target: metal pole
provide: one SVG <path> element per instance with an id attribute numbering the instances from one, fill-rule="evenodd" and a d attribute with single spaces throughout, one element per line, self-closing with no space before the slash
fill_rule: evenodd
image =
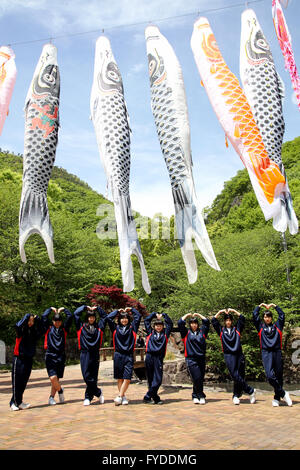
<path id="1" fill-rule="evenodd" d="M 287 255 L 287 244 L 286 239 L 284 231 L 281 235 L 282 235 L 282 243 L 283 247 L 286 257 L 286 271 L 287 281 L 290 285 L 291 281 L 291 277 L 290 272 Z M 292 297 L 290 293 L 289 296 L 290 300 L 292 300 Z"/>

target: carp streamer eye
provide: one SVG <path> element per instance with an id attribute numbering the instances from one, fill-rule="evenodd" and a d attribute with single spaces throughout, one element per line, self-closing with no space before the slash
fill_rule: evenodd
<path id="1" fill-rule="evenodd" d="M 109 79 L 110 79 L 114 81 L 119 81 L 119 77 L 117 73 L 111 70 L 112 71 L 108 71 L 107 75 Z"/>
<path id="2" fill-rule="evenodd" d="M 152 76 L 155 70 L 156 66 L 156 61 L 152 59 L 151 61 L 150 59 L 149 66 L 149 75 Z"/>
<path id="3" fill-rule="evenodd" d="M 213 50 L 218 50 L 218 45 L 216 40 L 214 39 L 213 41 L 212 39 L 211 46 Z"/>
<path id="4" fill-rule="evenodd" d="M 55 79 L 52 75 L 48 74 L 45 74 L 44 77 L 43 77 L 46 82 L 51 84 L 55 83 Z"/>
<path id="5" fill-rule="evenodd" d="M 270 49 L 269 48 L 268 45 L 264 39 L 260 39 L 257 41 L 257 45 L 262 48 L 266 50 Z"/>

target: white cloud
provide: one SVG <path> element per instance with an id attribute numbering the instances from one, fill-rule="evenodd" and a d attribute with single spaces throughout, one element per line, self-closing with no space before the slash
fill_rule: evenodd
<path id="1" fill-rule="evenodd" d="M 142 72 L 144 73 L 147 69 L 146 63 L 137 63 L 131 68 L 127 75 L 127 77 L 129 77 L 133 76 Z"/>
<path id="2" fill-rule="evenodd" d="M 61 128 L 59 135 L 59 140 L 60 144 L 64 146 L 66 150 L 68 148 L 72 150 L 75 149 L 79 150 L 94 151 L 94 153 L 97 149 L 97 145 L 96 140 L 95 133 L 93 129 L 90 131 L 85 129 L 81 129 L 77 132 L 71 132 L 65 131 Z"/>
<path id="3" fill-rule="evenodd" d="M 168 176 L 164 183 L 150 184 L 145 183 L 144 185 L 131 185 L 131 200 L 133 209 L 145 216 L 153 217 L 157 213 L 161 213 L 165 216 L 169 217 L 175 213 L 171 187 Z M 208 185 L 205 183 L 205 189 L 199 188 L 196 191 L 198 201 L 201 209 L 212 204 L 213 201 L 217 194 L 223 189 L 224 183 L 222 178 L 215 177 L 217 178 Z"/>
<path id="4" fill-rule="evenodd" d="M 167 184 L 151 184 L 142 186 L 138 190 L 134 189 L 131 189 L 131 199 L 133 210 L 139 212 L 144 216 L 153 217 L 153 215 L 157 213 L 161 213 L 166 216 L 170 217 L 174 212 L 174 207 L 171 189 L 171 186 Z"/>
<path id="5" fill-rule="evenodd" d="M 53 33 L 73 33 L 91 29 L 98 29 L 107 28 L 120 25 L 129 25 L 144 22 L 154 21 L 160 18 L 165 18 L 195 11 L 209 7 L 211 1 L 207 0 L 190 0 L 184 4 L 179 0 L 153 0 L 150 2 L 146 0 L 112 0 L 108 1 L 90 0 L 83 2 L 80 0 L 53 0 L 50 2 L 46 0 L 2 0 L 0 8 L 0 12 L 1 16 L 12 13 L 24 14 L 28 13 L 37 23 L 41 24 Z"/>
<path id="6" fill-rule="evenodd" d="M 138 44 L 143 44 L 145 41 L 145 35 L 141 33 L 136 33 L 132 35 L 134 42 Z"/>

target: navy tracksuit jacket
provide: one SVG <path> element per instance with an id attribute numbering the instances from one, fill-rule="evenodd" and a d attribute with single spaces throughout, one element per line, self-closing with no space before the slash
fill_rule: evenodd
<path id="1" fill-rule="evenodd" d="M 28 321 L 30 317 L 30 314 L 26 314 L 15 326 L 17 335 L 14 351 L 14 355 L 12 367 L 12 397 L 9 405 L 15 404 L 17 406 L 21 404 L 23 400 L 23 394 L 30 376 L 32 368 L 33 357 L 34 357 L 36 350 L 36 345 L 38 340 L 42 335 L 41 324 L 39 316 L 36 318 L 32 327 L 28 327 Z"/>
<path id="2" fill-rule="evenodd" d="M 234 326 L 229 330 L 225 327 L 221 326 L 217 318 L 213 317 L 212 320 L 212 324 L 215 330 L 220 337 L 226 365 L 234 382 L 233 396 L 240 397 L 243 391 L 251 395 L 255 390 L 247 384 L 244 379 L 245 377 L 245 359 L 242 352 L 241 339 L 241 334 L 245 325 L 245 317 L 240 314 L 236 326 Z"/>
<path id="3" fill-rule="evenodd" d="M 208 334 L 210 323 L 208 319 L 202 320 L 202 324 L 195 333 L 190 329 L 186 328 L 184 320 L 180 319 L 178 322 L 178 327 L 184 344 L 185 352 L 185 357 L 187 368 L 191 376 L 193 383 L 193 390 L 192 397 L 200 399 L 206 397 L 203 391 L 203 384 L 205 372 L 206 339 Z"/>
<path id="4" fill-rule="evenodd" d="M 278 314 L 278 319 L 274 324 L 268 325 L 263 321 L 262 322 L 259 315 L 260 309 L 258 305 L 253 312 L 253 320 L 259 336 L 262 355 L 262 359 L 267 379 L 272 387 L 274 388 L 274 399 L 279 400 L 284 397 L 285 391 L 283 388 L 283 364 L 281 348 L 282 350 L 282 335 L 285 317 L 284 313 L 278 305 L 275 308 Z"/>
<path id="5" fill-rule="evenodd" d="M 66 356 L 65 355 L 65 350 L 66 340 L 73 318 L 73 314 L 67 309 L 63 309 L 67 316 L 67 317 L 63 324 L 60 328 L 56 328 L 52 323 L 51 325 L 48 318 L 52 308 L 47 308 L 43 314 L 41 319 L 43 332 L 45 335 L 44 343 L 46 368 L 48 372 L 49 377 L 56 375 L 59 379 L 63 377 Z"/>
<path id="6" fill-rule="evenodd" d="M 102 391 L 97 385 L 100 360 L 100 353 L 99 353 L 101 346 L 106 323 L 107 314 L 105 312 L 101 307 L 97 307 L 97 311 L 100 316 L 99 322 L 95 321 L 94 325 L 90 326 L 88 322 L 84 323 L 81 319 L 81 315 L 87 307 L 83 305 L 74 312 L 75 322 L 77 331 L 79 351 L 81 351 L 80 356 L 80 361 L 82 374 L 86 384 L 85 398 L 91 401 L 94 396 L 100 397 Z"/>
<path id="7" fill-rule="evenodd" d="M 114 320 L 118 314 L 118 309 L 111 312 L 107 317 L 108 324 L 113 334 L 114 358 L 114 379 L 124 379 L 131 380 L 133 371 L 133 354 L 135 347 L 137 336 L 137 334 L 141 319 L 141 315 L 137 310 L 132 308 L 133 321 L 124 327 L 120 324 L 116 324 Z"/>
<path id="8" fill-rule="evenodd" d="M 145 364 L 147 373 L 148 385 L 148 391 L 143 399 L 147 400 L 151 400 L 151 398 L 156 402 L 161 400 L 157 393 L 162 382 L 163 372 L 163 360 L 165 356 L 169 337 L 173 327 L 173 322 L 167 314 L 163 313 L 162 315 L 167 326 L 158 334 L 151 326 L 151 322 L 156 316 L 156 312 L 154 312 L 146 317 L 144 321 L 147 336 L 146 343 L 146 355 Z"/>

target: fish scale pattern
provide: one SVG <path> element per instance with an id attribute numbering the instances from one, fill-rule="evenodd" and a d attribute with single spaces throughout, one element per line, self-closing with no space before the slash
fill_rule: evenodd
<path id="1" fill-rule="evenodd" d="M 233 120 L 238 124 L 235 137 L 242 137 L 244 146 L 247 146 L 250 152 L 259 152 L 263 158 L 267 158 L 268 156 L 265 149 L 258 129 L 254 120 L 252 112 L 244 94 L 240 88 L 238 80 L 232 72 L 231 73 L 224 62 L 212 68 L 211 72 L 216 74 L 215 77 L 219 82 L 219 87 L 223 88 L 222 94 L 225 98 L 226 104 L 229 108 L 230 113 L 234 114 Z"/>
<path id="2" fill-rule="evenodd" d="M 26 159 L 24 159 L 24 173 L 23 178 L 24 184 L 31 189 L 34 193 L 38 195 L 47 193 L 47 189 L 55 159 L 56 148 L 58 137 L 58 120 L 56 119 L 54 123 L 54 130 L 46 137 L 44 137 L 45 131 L 39 128 L 26 127 L 25 135 L 24 152 L 26 155 Z M 32 100 L 29 105 L 26 118 L 28 122 L 34 122 L 34 120 L 40 118 L 40 112 L 32 105 L 34 104 L 39 107 L 50 105 L 51 109 L 58 105 L 58 99 L 53 100 L 50 96 L 48 100 Z"/>
<path id="3" fill-rule="evenodd" d="M 280 166 L 282 164 L 281 155 L 282 142 L 285 128 L 284 117 L 283 119 L 281 99 L 278 99 L 278 89 L 279 87 L 277 75 L 274 65 L 268 62 L 257 66 L 253 66 L 246 70 L 246 74 L 248 78 L 249 86 L 253 91 L 253 107 L 252 109 L 255 120 L 260 130 L 265 147 L 269 157 Z"/>
<path id="4" fill-rule="evenodd" d="M 180 144 L 180 139 L 178 123 L 175 117 L 175 110 L 173 106 L 172 93 L 172 89 L 167 85 L 166 80 L 158 84 L 153 83 L 151 87 L 151 96 L 153 113 L 160 143 L 169 174 L 172 188 L 177 189 L 188 174 L 184 157 L 183 149 Z"/>
<path id="5" fill-rule="evenodd" d="M 108 163 L 110 167 L 110 171 L 111 179 L 123 195 L 129 195 L 130 160 L 130 130 L 128 124 L 126 113 L 126 104 L 123 96 L 120 92 L 116 91 L 112 94 L 101 98 L 101 109 L 103 116 L 103 134 L 105 141 L 106 152 L 108 157 Z"/>
<path id="6" fill-rule="evenodd" d="M 247 151 L 250 161 L 244 164 L 248 167 L 250 162 L 256 175 L 259 183 L 269 203 L 273 203 L 276 186 L 280 183 L 285 184 L 285 179 L 276 163 L 269 158 L 249 104 L 244 93 L 240 87 L 238 79 L 228 68 L 218 48 L 215 52 L 218 58 L 212 65 L 210 71 L 216 80 L 229 111 L 233 116 L 232 118 L 235 123 L 234 137 L 242 140 L 243 145 Z M 216 47 L 216 42 L 213 35 L 208 42 L 213 43 Z"/>

